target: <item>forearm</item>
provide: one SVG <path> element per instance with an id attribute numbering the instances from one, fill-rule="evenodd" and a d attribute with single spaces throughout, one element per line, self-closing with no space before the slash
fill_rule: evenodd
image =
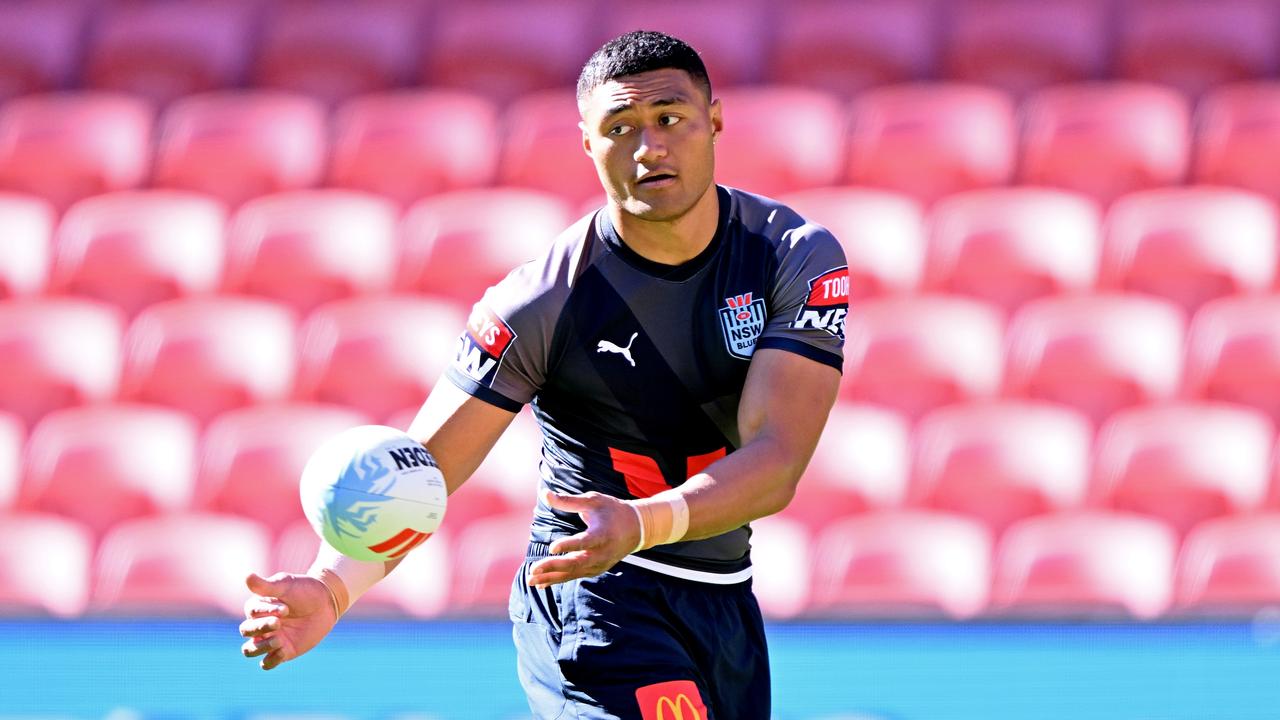
<path id="1" fill-rule="evenodd" d="M 695 475 L 679 487 L 654 495 L 651 501 L 662 502 L 680 497 L 687 503 L 689 516 L 688 528 L 681 540 L 693 540 L 711 537 L 736 529 L 756 519 L 776 513 L 785 508 L 793 496 L 799 478 L 809 458 L 809 454 L 791 449 L 775 438 L 761 436 L 708 467 L 705 472 Z"/>

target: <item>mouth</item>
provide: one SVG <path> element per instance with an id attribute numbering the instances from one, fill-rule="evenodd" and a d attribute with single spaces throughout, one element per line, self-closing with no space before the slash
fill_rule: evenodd
<path id="1" fill-rule="evenodd" d="M 676 176 L 674 173 L 658 171 L 660 172 L 654 172 L 644 176 L 637 181 L 636 185 L 648 188 L 655 187 L 663 187 L 671 184 L 675 182 Z"/>

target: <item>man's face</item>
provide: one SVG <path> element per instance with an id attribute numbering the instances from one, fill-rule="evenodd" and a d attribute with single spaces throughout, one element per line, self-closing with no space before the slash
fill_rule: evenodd
<path id="1" fill-rule="evenodd" d="M 614 79 L 595 88 L 581 103 L 584 150 L 592 157 L 605 192 L 623 211 L 647 221 L 668 221 L 684 216 L 705 193 L 713 182 L 714 166 L 713 141 L 722 128 L 720 101 L 711 103 L 688 73 L 675 69 L 662 69 Z"/>

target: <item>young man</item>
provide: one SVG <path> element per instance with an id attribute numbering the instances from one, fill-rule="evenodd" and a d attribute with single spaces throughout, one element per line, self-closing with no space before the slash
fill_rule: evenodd
<path id="1" fill-rule="evenodd" d="M 608 194 L 608 205 L 569 228 L 542 257 L 513 271 L 478 302 L 458 345 L 456 362 L 428 399 L 410 431 L 435 456 L 452 492 L 471 474 L 524 403 L 531 402 L 545 436 L 541 485 L 526 561 L 518 572 L 510 603 L 521 681 L 537 718 L 769 718 L 770 712 L 767 652 L 760 614 L 750 588 L 749 522 L 785 508 L 810 457 L 837 393 L 849 279 L 841 249 L 829 233 L 776 202 L 713 183 L 714 145 L 723 123 L 701 60 L 685 43 L 660 33 L 636 32 L 606 43 L 586 64 L 577 83 L 583 143 Z M 249 576 L 243 651 L 269 669 L 314 647 L 351 602 L 389 570 L 381 564 L 355 562 L 324 548 L 308 575 Z"/>

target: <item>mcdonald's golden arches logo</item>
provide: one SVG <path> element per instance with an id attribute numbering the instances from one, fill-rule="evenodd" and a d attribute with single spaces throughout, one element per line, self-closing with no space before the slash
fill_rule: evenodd
<path id="1" fill-rule="evenodd" d="M 643 720 L 706 720 L 707 716 L 706 709 L 697 686 L 694 682 L 687 680 L 678 680 L 654 684 L 637 689 L 636 695 L 642 714 Z"/>

